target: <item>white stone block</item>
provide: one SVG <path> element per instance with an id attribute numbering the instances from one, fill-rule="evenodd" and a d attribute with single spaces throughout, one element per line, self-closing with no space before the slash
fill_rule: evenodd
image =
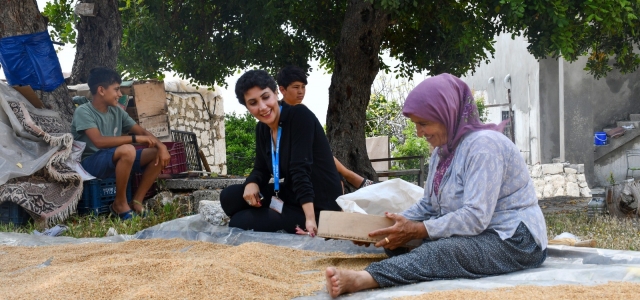
<path id="1" fill-rule="evenodd" d="M 195 116 L 193 112 L 191 111 L 187 111 L 186 113 L 186 117 L 191 120 L 192 118 L 193 120 Z"/>
<path id="2" fill-rule="evenodd" d="M 567 174 L 566 177 L 566 181 L 569 182 L 577 183 L 577 181 L 576 174 Z"/>
<path id="3" fill-rule="evenodd" d="M 545 181 L 541 179 L 534 179 L 533 181 L 535 189 L 538 190 L 538 189 L 542 190 L 544 189 Z"/>
<path id="4" fill-rule="evenodd" d="M 543 197 L 543 193 L 538 190 L 536 190 L 536 196 L 538 199 L 542 199 Z"/>
<path id="5" fill-rule="evenodd" d="M 156 200 L 156 201 L 160 202 L 162 206 L 164 206 L 168 204 L 173 203 L 173 195 L 169 192 L 161 192 L 154 196 Z"/>
<path id="6" fill-rule="evenodd" d="M 570 197 L 580 197 L 580 189 L 577 183 L 572 182 L 568 182 L 566 188 L 566 195 Z"/>
<path id="7" fill-rule="evenodd" d="M 555 163 L 553 164 L 543 164 L 542 167 L 542 173 L 544 174 L 548 174 L 550 175 L 562 173 L 564 168 L 562 163 Z"/>
<path id="8" fill-rule="evenodd" d="M 227 225 L 230 219 L 224 212 L 222 209 L 219 201 L 202 200 L 199 204 L 199 208 L 198 211 L 202 218 L 208 222 L 214 225 L 223 226 Z"/>
<path id="9" fill-rule="evenodd" d="M 580 182 L 586 182 L 586 178 L 584 174 L 577 174 L 576 177 L 577 181 Z"/>
<path id="10" fill-rule="evenodd" d="M 531 167 L 531 173 L 530 173 L 532 178 L 537 178 L 542 177 L 542 166 L 540 165 L 535 165 Z"/>
<path id="11" fill-rule="evenodd" d="M 581 196 L 584 197 L 590 197 L 592 196 L 591 191 L 588 187 L 584 187 L 580 189 Z"/>
<path id="12" fill-rule="evenodd" d="M 584 173 L 584 164 L 570 164 L 569 167 L 574 169 L 576 170 L 578 174 Z"/>
<path id="13" fill-rule="evenodd" d="M 568 174 L 577 174 L 577 170 L 572 168 L 564 168 L 564 172 Z"/>
<path id="14" fill-rule="evenodd" d="M 588 186 L 587 182 L 583 181 L 579 182 L 578 183 L 578 184 L 581 188 L 588 187 Z"/>
<path id="15" fill-rule="evenodd" d="M 563 175 L 554 175 L 553 174 L 551 183 L 555 189 L 566 186 L 565 185 L 566 181 Z"/>
<path id="16" fill-rule="evenodd" d="M 544 198 L 548 198 L 553 196 L 555 191 L 552 185 L 550 184 L 546 184 L 543 190 L 543 193 L 542 197 Z"/>
<path id="17" fill-rule="evenodd" d="M 563 187 L 561 187 L 557 189 L 554 195 L 554 197 L 561 197 L 566 195 L 565 191 Z"/>

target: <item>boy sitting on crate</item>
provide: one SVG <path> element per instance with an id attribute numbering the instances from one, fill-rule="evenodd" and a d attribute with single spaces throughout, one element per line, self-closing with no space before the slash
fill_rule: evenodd
<path id="1" fill-rule="evenodd" d="M 92 102 L 84 104 L 76 108 L 73 118 L 71 130 L 75 140 L 81 141 L 86 143 L 81 163 L 87 172 L 98 178 L 103 179 L 115 177 L 116 187 L 116 195 L 114 203 L 110 207 L 110 212 L 123 220 L 131 219 L 135 214 L 144 214 L 144 208 L 141 201 L 164 167 L 170 163 L 170 156 L 165 145 L 152 134 L 140 126 L 122 109 L 118 105 L 118 100 L 122 95 L 120 91 L 121 78 L 118 73 L 113 70 L 105 68 L 93 68 L 88 78 L 88 85 L 93 96 Z M 131 203 L 127 202 L 126 191 L 130 176 L 133 172 L 138 173 L 142 172 L 142 177 L 138 188 L 134 195 Z M 146 144 L 148 148 L 136 150 L 132 144 L 137 143 Z M 131 135 L 123 136 L 122 132 L 127 132 Z"/>

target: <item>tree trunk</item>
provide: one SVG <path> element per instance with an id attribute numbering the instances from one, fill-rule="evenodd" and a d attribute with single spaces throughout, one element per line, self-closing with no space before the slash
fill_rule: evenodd
<path id="1" fill-rule="evenodd" d="M 24 0 L 20 1 L 4 0 L 0 0 L 0 38 L 13 36 L 30 34 L 47 30 L 47 20 L 40 14 L 36 0 Z M 58 112 L 68 127 L 70 125 L 74 111 L 74 107 L 68 92 L 67 86 L 63 83 L 58 88 L 51 92 L 36 91 L 46 108 Z"/>
<path id="2" fill-rule="evenodd" d="M 327 135 L 332 149 L 336 158 L 348 168 L 367 178 L 377 180 L 377 176 L 369 160 L 366 149 L 365 132 L 366 113 L 371 93 L 371 87 L 380 67 L 379 56 L 383 34 L 390 21 L 390 15 L 383 11 L 374 9 L 370 2 L 363 0 L 349 0 L 339 42 L 335 51 L 336 61 L 329 91 L 329 105 L 327 115 Z"/>
<path id="3" fill-rule="evenodd" d="M 90 70 L 96 67 L 104 67 L 116 69 L 117 59 L 118 53 L 120 49 L 123 29 L 120 13 L 118 9 L 118 0 L 83 0 L 82 3 L 95 3 L 94 10 L 96 16 L 81 16 L 79 22 L 75 25 L 78 32 L 76 44 L 76 54 L 69 83 L 73 84 L 86 83 Z"/>

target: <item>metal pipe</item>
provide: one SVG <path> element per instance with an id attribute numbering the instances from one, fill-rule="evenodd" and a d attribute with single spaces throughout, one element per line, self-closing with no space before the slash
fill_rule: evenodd
<path id="1" fill-rule="evenodd" d="M 563 63 L 563 59 L 561 55 L 558 59 L 559 64 L 558 66 L 559 74 L 558 72 L 559 80 L 558 78 L 559 88 L 559 133 L 560 155 L 560 161 L 563 162 L 565 161 L 565 133 L 564 110 L 564 78 Z"/>

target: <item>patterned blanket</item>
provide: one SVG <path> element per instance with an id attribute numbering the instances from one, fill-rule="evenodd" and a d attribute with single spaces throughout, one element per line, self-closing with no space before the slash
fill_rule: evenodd
<path id="1" fill-rule="evenodd" d="M 64 220 L 75 211 L 78 202 L 82 195 L 82 181 L 80 175 L 67 166 L 64 162 L 69 156 L 72 149 L 73 138 L 57 113 L 33 107 L 28 101 L 21 96 L 7 91 L 7 86 L 0 86 L 0 93 L 4 92 L 4 97 L 0 97 L 0 103 L 17 138 L 36 141 L 55 151 L 48 151 L 46 155 L 51 155 L 44 166 L 28 176 L 15 177 L 7 180 L 4 184 L 0 185 L 0 202 L 9 201 L 16 203 L 26 210 L 35 220 L 48 226 Z M 11 162 L 21 167 L 20 161 Z"/>

